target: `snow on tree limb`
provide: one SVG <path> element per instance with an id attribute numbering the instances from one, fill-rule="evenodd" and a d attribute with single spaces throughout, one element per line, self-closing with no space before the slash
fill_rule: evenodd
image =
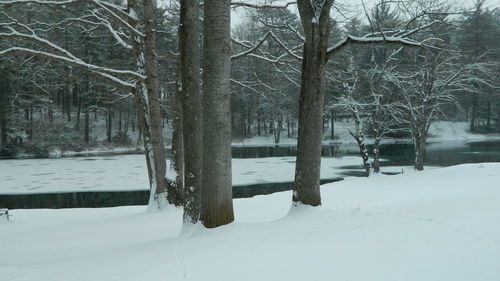
<path id="1" fill-rule="evenodd" d="M 83 62 L 83 61 L 62 56 L 42 51 L 39 51 L 27 48 L 19 47 L 12 47 L 0 51 L 0 57 L 11 54 L 26 54 L 43 58 L 47 59 L 51 59 L 71 65 L 76 66 L 100 77 L 110 82 L 114 85 L 122 89 L 131 90 L 135 89 L 135 83 L 131 82 L 128 82 L 114 76 L 112 76 L 117 74 L 122 75 L 132 75 L 136 77 L 141 77 L 139 74 L 131 71 L 116 70 L 97 66 Z"/>
<path id="2" fill-rule="evenodd" d="M 144 34 L 129 24 L 128 19 L 133 21 L 137 21 L 137 18 L 134 18 L 133 15 L 129 15 L 126 11 L 127 9 L 124 7 L 99 0 L 63 0 L 59 1 L 49 0 L 46 1 L 42 0 L 13 0 L 11 1 L 0 1 L 0 7 L 4 7 L 6 8 L 15 5 L 35 4 L 39 5 L 52 6 L 60 6 L 64 8 L 66 5 L 81 4 L 89 4 L 94 6 L 103 10 L 111 17 L 125 27 L 131 32 L 139 36 L 144 37 Z"/>
<path id="3" fill-rule="evenodd" d="M 232 8 L 241 7 L 251 8 L 258 9 L 282 9 L 287 8 L 291 5 L 295 5 L 298 3 L 296 2 L 286 2 L 286 3 L 282 5 L 262 4 L 258 4 L 246 2 L 231 1 L 231 6 Z"/>
<path id="4" fill-rule="evenodd" d="M 381 37 L 383 36 L 377 37 L 361 37 L 349 35 L 345 37 L 345 38 L 334 45 L 327 50 L 328 55 L 331 56 L 335 54 L 350 44 L 395 44 L 404 46 L 409 47 L 422 47 L 422 43 L 415 41 L 411 39 L 398 36 L 399 37 Z"/>
<path id="5" fill-rule="evenodd" d="M 231 59 L 233 60 L 238 59 L 251 54 L 258 50 L 261 45 L 269 38 L 273 39 L 284 49 L 287 54 L 293 57 L 298 60 L 302 60 L 302 57 L 296 54 L 291 50 L 296 48 L 295 47 L 291 49 L 286 46 L 272 31 L 268 31 L 258 42 L 253 45 L 249 45 L 249 43 L 245 42 L 239 42 L 238 40 L 232 39 L 233 41 L 239 45 L 247 47 L 248 49 L 237 54 L 232 56 Z M 276 62 L 278 61 L 267 59 L 269 58 L 261 57 L 265 59 L 263 60 L 268 60 L 272 62 Z M 279 56 L 281 57 L 279 58 L 283 57 L 285 56 Z"/>

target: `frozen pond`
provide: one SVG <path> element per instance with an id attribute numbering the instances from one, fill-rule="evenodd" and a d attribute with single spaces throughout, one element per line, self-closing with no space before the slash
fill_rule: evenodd
<path id="1" fill-rule="evenodd" d="M 148 183 L 144 155 L 135 155 L 116 155 L 85 157 L 70 157 L 54 159 L 38 159 L 0 160 L 0 205 L 23 207 L 90 207 L 141 204 L 148 200 Z M 233 147 L 233 160 L 233 195 L 238 198 L 270 193 L 292 189 L 294 174 L 296 147 L 292 146 L 283 147 Z M 428 144 L 426 159 L 427 168 L 467 163 L 490 162 L 500 162 L 500 142 L 444 142 Z M 356 145 L 342 145 L 340 146 L 324 146 L 321 171 L 322 183 L 339 180 L 346 176 L 364 175 Z M 411 144 L 390 144 L 381 146 L 382 155 L 385 159 L 382 163 L 382 172 L 391 173 L 410 172 L 414 154 Z"/>
<path id="2" fill-rule="evenodd" d="M 144 155 L 119 155 L 115 156 L 95 157 L 76 157 L 53 159 L 0 160 L 0 194 L 25 194 L 65 192 L 114 191 L 127 191 L 148 190 L 149 187 Z M 267 158 L 233 159 L 233 185 L 238 186 L 284 182 L 289 182 L 293 180 L 295 163 L 295 157 L 269 157 Z M 336 158 L 324 158 L 322 165 L 322 178 L 326 179 L 338 177 L 342 172 L 342 166 L 354 166 L 360 163 L 359 157 L 351 156 Z"/>

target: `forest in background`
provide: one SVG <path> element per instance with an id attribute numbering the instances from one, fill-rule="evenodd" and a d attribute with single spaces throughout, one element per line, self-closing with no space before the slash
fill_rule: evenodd
<path id="1" fill-rule="evenodd" d="M 429 93 L 428 100 L 435 99 L 439 106 L 429 106 L 434 112 L 430 118 L 470 122 L 473 133 L 500 132 L 500 99 L 498 95 L 500 48 L 500 12 L 483 7 L 482 2 L 477 2 L 473 11 L 457 15 L 445 25 L 434 26 L 418 36 L 425 38 L 440 38 L 441 49 L 426 50 L 388 45 L 355 45 L 342 50 L 333 62 L 328 63 L 326 77 L 326 97 L 324 109 L 324 130 L 329 127 L 333 118 L 356 120 L 356 112 L 362 133 L 372 136 L 374 131 L 369 118 L 373 113 L 396 112 L 405 107 L 424 108 L 404 93 L 403 89 L 450 83 L 438 93 Z M 15 57 L 1 56 L 0 61 L 0 113 L 1 149 L 3 153 L 27 153 L 39 157 L 47 157 L 51 149 L 78 151 L 103 146 L 140 146 L 142 141 L 141 125 L 132 95 L 94 77 L 76 67 L 72 67 L 53 60 L 32 56 Z M 301 54 L 303 32 L 298 16 L 286 8 L 276 9 L 247 9 L 242 23 L 232 29 L 231 120 L 233 140 L 272 134 L 278 144 L 280 135 L 295 137 L 297 133 Z M 111 34 L 97 28 L 89 29 L 67 19 L 81 17 L 78 7 L 68 7 L 62 11 L 49 7 L 9 7 L 8 14 L 1 12 L 3 18 L 13 17 L 27 24 L 45 22 L 60 24 L 36 30 L 58 45 L 89 62 L 119 67 L 134 66 L 129 52 L 117 49 Z M 172 3 L 166 8 L 158 8 L 156 24 L 161 110 L 165 136 L 169 135 L 175 115 L 176 70 L 179 11 L 177 3 Z M 355 18 L 347 19 L 341 23 L 333 21 L 330 42 L 335 43 L 348 34 L 361 36 L 371 31 L 375 25 L 387 30 L 396 29 L 405 20 L 388 6 L 382 5 L 367 13 L 368 21 Z M 409 133 L 395 128 L 404 126 L 404 116 L 398 119 L 391 113 L 390 134 L 400 136 Z M 7 47 L 8 41 L 1 40 L 0 49 Z"/>

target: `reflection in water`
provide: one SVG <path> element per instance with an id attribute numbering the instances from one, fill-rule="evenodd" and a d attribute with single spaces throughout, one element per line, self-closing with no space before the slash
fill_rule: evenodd
<path id="1" fill-rule="evenodd" d="M 468 163 L 489 162 L 500 162 L 500 141 L 494 141 L 470 142 L 466 143 L 462 141 L 448 141 L 450 142 L 432 143 L 428 144 L 425 159 L 425 165 L 440 166 L 448 166 Z M 382 163 L 382 166 L 411 166 L 415 157 L 413 145 L 410 143 L 399 143 L 397 144 L 384 144 L 380 146 L 381 157 L 387 160 Z M 273 147 L 232 147 L 233 158 L 254 158 L 271 157 L 294 156 L 298 155 L 296 146 L 277 146 Z M 323 157 L 357 156 L 359 153 L 355 145 L 330 145 L 322 147 L 322 153 Z M 373 146 L 367 145 L 369 152 L 372 152 Z M 350 169 L 355 169 L 358 167 L 344 167 Z M 361 161 L 359 167 L 361 169 Z"/>

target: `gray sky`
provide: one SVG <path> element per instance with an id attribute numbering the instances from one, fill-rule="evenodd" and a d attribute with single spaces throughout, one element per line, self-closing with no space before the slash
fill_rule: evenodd
<path id="1" fill-rule="evenodd" d="M 351 17 L 357 14 L 359 15 L 360 19 L 364 18 L 363 5 L 363 1 L 367 8 L 372 7 L 377 0 L 338 0 L 335 2 L 346 8 L 346 12 L 344 13 L 347 17 Z M 235 10 L 232 10 L 231 19 L 233 27 L 241 23 L 246 12 L 244 8 L 239 8 Z M 448 2 L 452 4 L 455 9 L 469 8 L 473 7 L 476 0 L 449 0 Z M 500 0 L 487 0 L 483 6 L 491 9 L 498 8 L 500 9 Z M 238 1 L 253 3 L 262 3 L 265 1 L 257 0 L 240 0 Z M 288 9 L 297 13 L 295 5 L 290 5 Z M 343 21 L 344 17 L 339 15 L 337 11 L 333 11 L 333 14 L 337 14 L 339 20 Z M 286 1 L 281 2 L 286 4 Z"/>

